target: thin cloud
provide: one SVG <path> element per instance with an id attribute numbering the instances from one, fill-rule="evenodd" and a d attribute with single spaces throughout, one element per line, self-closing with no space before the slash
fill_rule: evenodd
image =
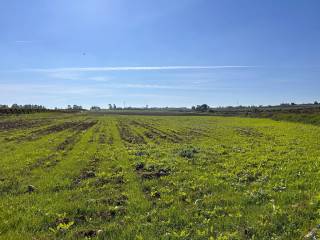
<path id="1" fill-rule="evenodd" d="M 16 40 L 15 43 L 22 44 L 28 43 L 32 43 L 35 41 L 27 40 Z"/>
<path id="2" fill-rule="evenodd" d="M 160 89 L 180 89 L 180 87 L 173 86 L 169 85 L 164 85 L 148 84 L 127 84 L 123 85 L 118 85 L 118 87 L 123 88 L 143 88 Z"/>
<path id="3" fill-rule="evenodd" d="M 185 99 L 189 98 L 187 96 L 175 95 L 163 94 L 165 95 L 157 94 L 127 94 L 123 97 L 136 97 L 151 98 L 155 98 L 159 99 L 160 98 L 167 99 L 178 98 Z"/>
<path id="4" fill-rule="evenodd" d="M 167 85 L 147 84 L 112 84 L 102 86 L 108 89 L 150 89 L 167 90 L 171 90 L 190 91 L 218 91 L 216 90 L 223 91 L 225 90 L 228 91 L 235 88 L 231 87 L 216 87 L 202 86 L 204 87 L 190 85 L 192 86 L 171 85 Z M 239 89 L 241 88 L 236 88 Z"/>
<path id="5" fill-rule="evenodd" d="M 74 80 L 85 81 L 87 80 L 99 82 L 107 82 L 111 80 L 112 79 L 111 77 L 101 76 L 83 76 L 83 74 L 77 72 L 59 71 L 55 71 L 57 72 L 53 72 L 45 73 L 51 78 L 65 80 Z"/>
<path id="6" fill-rule="evenodd" d="M 94 81 L 99 82 L 107 82 L 113 79 L 111 77 L 97 76 L 91 76 L 93 77 L 88 77 L 85 79 Z"/>
<path id="7" fill-rule="evenodd" d="M 128 88 L 145 89 L 166 89 L 171 90 L 169 89 L 176 90 L 206 90 L 209 88 L 198 88 L 193 86 L 189 87 L 181 86 L 165 85 L 149 84 L 119 84 L 111 86 L 113 87 L 116 88 Z"/>
<path id="8" fill-rule="evenodd" d="M 150 71 L 173 70 L 190 70 L 213 69 L 230 69 L 253 68 L 256 66 L 240 65 L 224 65 L 204 66 L 194 65 L 192 66 L 141 66 L 133 67 L 135 66 L 113 67 L 79 67 L 57 68 L 41 68 L 25 69 L 26 71 L 39 72 L 99 72 L 120 71 Z"/>
<path id="9" fill-rule="evenodd" d="M 20 84 L 14 83 L 15 84 L 5 83 L 4 84 L 0 83 L 0 89 L 3 90 L 4 94 L 9 94 L 14 93 L 17 95 L 33 94 L 46 95 L 58 95 L 60 96 L 65 94 L 78 95 L 85 95 L 89 96 L 93 94 L 95 95 L 95 94 L 103 92 L 103 93 L 108 89 L 103 89 L 95 87 L 81 86 L 69 86 L 54 84 Z"/>

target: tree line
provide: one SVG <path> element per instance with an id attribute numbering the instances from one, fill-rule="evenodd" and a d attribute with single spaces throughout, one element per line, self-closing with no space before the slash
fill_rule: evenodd
<path id="1" fill-rule="evenodd" d="M 82 106 L 76 105 L 72 105 L 74 106 L 68 105 L 66 109 L 65 107 L 64 109 L 60 108 L 49 109 L 42 105 L 27 104 L 23 105 L 13 104 L 11 106 L 2 104 L 0 104 L 0 114 L 24 114 L 40 112 L 77 112 L 82 111 L 84 110 Z"/>
<path id="2" fill-rule="evenodd" d="M 39 112 L 50 111 L 42 105 L 36 105 L 28 104 L 24 105 L 12 104 L 11 106 L 5 105 L 0 105 L 0 114 L 21 114 L 30 113 Z"/>

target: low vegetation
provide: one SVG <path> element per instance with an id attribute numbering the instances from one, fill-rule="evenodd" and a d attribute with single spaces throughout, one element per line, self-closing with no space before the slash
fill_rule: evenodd
<path id="1" fill-rule="evenodd" d="M 309 121 L 302 115 L 297 119 L 290 119 L 289 114 L 271 117 L 277 120 L 287 120 L 295 122 L 276 121 L 272 119 L 208 116 L 129 116 L 86 113 L 44 113 L 0 117 L 0 239 L 130 239 L 134 240 L 151 239 L 205 239 L 216 240 L 239 239 L 317 239 L 320 216 L 320 198 L 319 173 L 320 155 L 319 140 L 320 130 L 317 117 Z"/>

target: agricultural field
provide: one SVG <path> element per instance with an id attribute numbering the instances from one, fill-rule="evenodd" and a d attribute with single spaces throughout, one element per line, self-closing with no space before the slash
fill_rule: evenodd
<path id="1" fill-rule="evenodd" d="M 129 116 L 94 114 L 36 113 L 17 116 L 0 116 L 0 239 L 130 239 L 134 240 L 171 239 L 208 239 L 212 240 L 245 239 L 302 239 L 309 233 L 309 239 L 315 239 L 320 217 L 320 126 L 301 123 L 275 121 L 271 119 L 263 119 L 231 117 L 195 116 Z"/>

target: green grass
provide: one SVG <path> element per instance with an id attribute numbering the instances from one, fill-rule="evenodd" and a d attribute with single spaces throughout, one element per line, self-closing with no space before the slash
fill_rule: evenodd
<path id="1" fill-rule="evenodd" d="M 229 117 L 191 116 L 130 116 L 43 113 L 28 115 L 0 117 L 0 239 L 130 239 L 134 240 L 151 239 L 302 239 L 310 230 L 318 225 L 320 220 L 320 174 L 320 130 L 318 126 L 301 123 L 275 121 L 270 119 L 260 119 Z M 1 123 L 8 122 L 24 121 L 22 125 L 14 125 L 9 129 L 1 129 Z M 32 125 L 34 120 L 41 121 Z"/>
<path id="2" fill-rule="evenodd" d="M 252 115 L 252 117 L 257 117 L 270 118 L 274 120 L 281 121 L 285 121 L 302 123 L 315 125 L 319 126 L 320 124 L 320 114 L 315 112 L 316 113 L 290 113 L 273 112 L 269 113 L 259 113 L 255 115 Z"/>

